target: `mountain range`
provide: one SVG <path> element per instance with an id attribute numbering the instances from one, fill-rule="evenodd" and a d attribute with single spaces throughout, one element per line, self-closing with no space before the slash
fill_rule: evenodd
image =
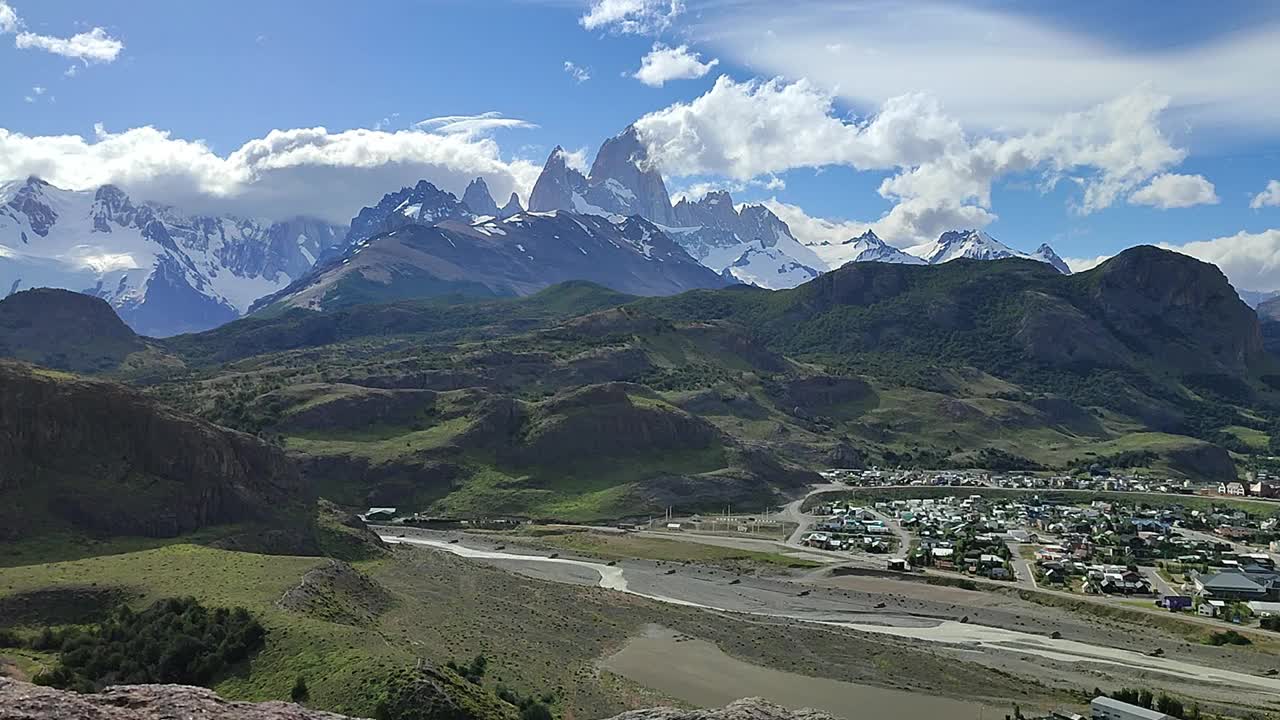
<path id="1" fill-rule="evenodd" d="M 803 244 L 777 215 L 761 204 L 737 205 L 726 190 L 672 202 L 664 181 L 635 129 L 631 127 L 603 143 L 586 175 L 570 165 L 569 156 L 558 146 L 549 156 L 531 192 L 527 211 L 515 193 L 500 207 L 482 177 L 473 180 L 460 198 L 425 181 L 390 193 L 357 213 L 346 227 L 302 217 L 283 222 L 184 213 L 175 208 L 134 201 L 113 185 L 90 191 L 65 191 L 35 178 L 0 186 L 0 289 L 7 294 L 26 287 L 52 286 L 83 292 L 105 299 L 135 332 L 160 337 L 212 328 L 260 308 L 288 306 L 323 308 L 329 296 L 339 305 L 374 300 L 457 293 L 476 295 L 526 294 L 568 279 L 587 280 L 639 295 L 670 294 L 736 282 L 774 290 L 798 286 L 849 262 L 939 264 L 958 259 L 1026 258 L 1046 263 L 1065 275 L 1071 270 L 1047 244 L 1028 254 L 1011 248 L 979 229 L 948 231 L 932 242 L 904 249 L 891 246 L 870 230 L 841 243 Z"/>
<path id="2" fill-rule="evenodd" d="M 135 203 L 121 190 L 108 184 L 93 191 L 64 191 L 36 178 L 0 186 L 0 286 L 7 294 L 24 287 L 62 287 L 105 298 L 135 330 L 152 336 L 210 328 L 241 316 L 257 298 L 288 285 L 345 235 L 346 229 L 305 217 L 283 222 L 183 214 L 177 209 L 144 202 Z"/>
<path id="3" fill-rule="evenodd" d="M 149 414 L 182 413 L 174 432 L 204 434 L 210 425 L 238 430 L 281 446 L 304 482 L 345 507 L 388 505 L 448 514 L 496 513 L 578 521 L 617 518 L 677 505 L 693 510 L 743 503 L 766 504 L 814 479 L 799 468 L 825 465 L 1070 471 L 1093 466 L 1132 468 L 1202 480 L 1235 478 L 1238 464 L 1258 462 L 1280 424 L 1280 366 L 1264 346 L 1272 335 L 1215 266 L 1151 246 L 1131 249 L 1091 270 L 1069 276 L 1026 258 L 924 264 L 852 262 L 790 290 L 711 286 L 675 295 L 651 284 L 649 265 L 667 266 L 669 284 L 723 283 L 640 217 L 622 221 L 551 210 L 492 220 L 405 226 L 372 239 L 317 278 L 324 284 L 284 295 L 267 310 L 207 332 L 160 340 L 140 339 L 116 319 L 105 301 L 66 291 L 25 290 L 0 301 L 0 356 L 131 382 L 146 392 L 128 394 L 24 370 L 5 376 L 18 398 L 29 383 L 45 395 L 93 393 L 126 399 L 136 432 L 146 435 Z M 480 251 L 494 269 L 486 292 L 384 293 L 386 286 L 357 276 L 395 251 L 437 271 L 426 283 L 450 282 L 451 263 Z M 511 243 L 531 254 L 563 252 L 553 265 L 584 269 L 596 252 L 628 258 L 642 297 L 575 280 L 544 287 L 503 285 L 537 262 L 507 252 Z M 65 430 L 48 436 L 34 464 L 63 484 L 91 465 L 70 462 L 111 435 L 92 426 L 111 420 L 50 405 L 44 424 Z M 133 436 L 115 442 L 144 448 L 147 438 Z M 166 479 L 175 468 L 155 466 Z"/>

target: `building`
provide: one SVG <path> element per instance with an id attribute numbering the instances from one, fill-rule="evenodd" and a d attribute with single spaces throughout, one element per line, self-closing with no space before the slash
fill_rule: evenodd
<path id="1" fill-rule="evenodd" d="M 371 523 L 388 522 L 395 518 L 397 509 L 393 507 L 370 507 L 362 517 L 363 521 Z"/>
<path id="2" fill-rule="evenodd" d="M 1208 598 L 1227 600 L 1245 600 L 1272 601 L 1280 599 L 1280 574 L 1269 572 L 1248 572 L 1236 570 L 1231 570 L 1208 576 L 1196 577 L 1196 588 L 1199 593 Z"/>
<path id="3" fill-rule="evenodd" d="M 1096 697 L 1090 704 L 1092 720 L 1175 720 L 1172 716 L 1104 696 Z"/>

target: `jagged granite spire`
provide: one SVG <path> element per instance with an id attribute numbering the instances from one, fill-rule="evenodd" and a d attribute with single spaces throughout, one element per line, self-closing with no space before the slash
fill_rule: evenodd
<path id="1" fill-rule="evenodd" d="M 499 210 L 483 177 L 477 177 L 467 186 L 462 197 L 462 202 L 475 214 L 481 216 L 499 216 Z"/>

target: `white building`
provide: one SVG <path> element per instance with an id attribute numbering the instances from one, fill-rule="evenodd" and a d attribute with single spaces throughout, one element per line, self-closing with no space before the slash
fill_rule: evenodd
<path id="1" fill-rule="evenodd" d="M 1172 716 L 1127 703 L 1105 696 L 1099 696 L 1090 703 L 1092 720 L 1175 720 Z"/>

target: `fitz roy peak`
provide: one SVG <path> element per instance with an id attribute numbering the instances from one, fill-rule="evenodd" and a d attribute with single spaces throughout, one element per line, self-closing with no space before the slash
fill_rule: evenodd
<path id="1" fill-rule="evenodd" d="M 568 166 L 563 148 L 557 147 L 549 157 L 530 195 L 530 210 L 537 212 L 557 210 L 610 217 L 641 216 L 665 231 L 706 267 L 739 281 L 773 289 L 793 287 L 816 276 L 827 267 L 816 254 L 794 238 L 786 224 L 759 204 L 737 209 L 728 193 L 715 191 L 696 201 L 684 200 L 673 206 L 661 175 L 652 162 L 636 128 L 630 127 L 603 143 L 587 176 Z"/>
<path id="2" fill-rule="evenodd" d="M 346 229 L 314 219 L 298 218 L 282 223 L 224 216 L 187 215 L 171 207 L 131 200 L 127 194 L 111 184 L 87 191 L 66 191 L 34 177 L 0 186 L 0 296 L 33 287 L 65 288 L 105 299 L 136 332 L 157 337 L 208 329 L 241 316 L 257 298 L 280 289 L 305 274 L 319 256 L 341 241 Z"/>

